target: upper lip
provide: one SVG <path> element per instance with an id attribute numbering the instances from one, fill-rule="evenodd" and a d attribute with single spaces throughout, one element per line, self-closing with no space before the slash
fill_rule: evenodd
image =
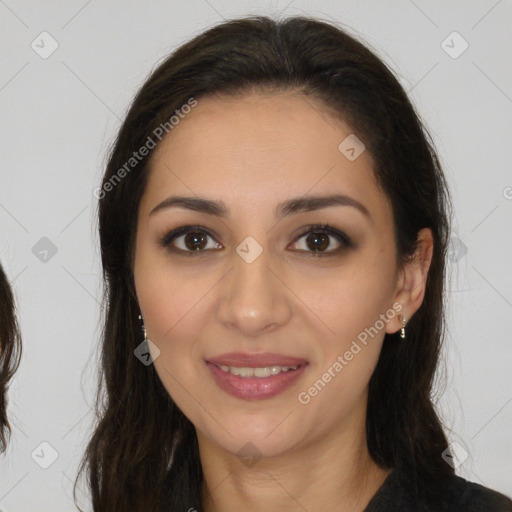
<path id="1" fill-rule="evenodd" d="M 226 366 L 247 367 L 251 368 L 277 366 L 297 366 L 308 363 L 305 359 L 273 353 L 255 353 L 255 354 L 236 352 L 228 353 L 207 359 L 207 361 L 218 366 L 222 365 Z"/>

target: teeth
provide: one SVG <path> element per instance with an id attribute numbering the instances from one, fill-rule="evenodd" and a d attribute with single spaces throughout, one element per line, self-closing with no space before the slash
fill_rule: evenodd
<path id="1" fill-rule="evenodd" d="M 251 377 L 263 378 L 268 377 L 272 375 L 276 375 L 282 372 L 286 372 L 291 370 L 295 370 L 298 366 L 277 366 L 279 365 L 268 367 L 251 368 L 249 367 L 236 367 L 232 366 L 220 365 L 221 370 L 244 378 Z"/>

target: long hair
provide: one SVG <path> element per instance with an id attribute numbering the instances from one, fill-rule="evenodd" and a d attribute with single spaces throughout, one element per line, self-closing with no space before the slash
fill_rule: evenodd
<path id="1" fill-rule="evenodd" d="M 444 327 L 443 287 L 450 214 L 449 192 L 431 138 L 395 75 L 370 49 L 334 24 L 304 17 L 293 17 L 278 21 L 265 17 L 250 17 L 223 22 L 196 37 L 168 56 L 150 75 L 134 99 L 110 153 L 101 188 L 97 189 L 99 204 L 99 229 L 105 290 L 101 369 L 97 400 L 97 424 L 81 464 L 78 477 L 86 470 L 95 512 L 201 510 L 200 490 L 202 475 L 195 429 L 164 389 L 153 366 L 142 365 L 133 354 L 142 339 L 133 272 L 134 245 L 138 208 L 150 168 L 150 154 L 135 163 L 129 159 L 140 148 L 184 105 L 205 96 L 243 94 L 249 91 L 279 91 L 296 90 L 322 102 L 334 115 L 346 121 L 365 144 L 375 163 L 375 176 L 392 203 L 398 258 L 403 263 L 416 251 L 418 230 L 430 227 L 435 241 L 423 304 L 407 325 L 407 341 L 399 343 L 396 335 L 386 335 L 377 367 L 370 381 L 366 425 L 368 449 L 373 460 L 382 467 L 410 466 L 413 475 L 446 475 L 454 472 L 441 456 L 448 445 L 431 397 Z"/>
<path id="2" fill-rule="evenodd" d="M 7 443 L 11 433 L 11 427 L 8 420 L 7 413 L 7 393 L 9 383 L 19 366 L 22 351 L 21 338 L 16 317 L 15 304 L 12 291 L 6 275 L 0 264 L 0 453 L 4 452 L 7 447 Z"/>

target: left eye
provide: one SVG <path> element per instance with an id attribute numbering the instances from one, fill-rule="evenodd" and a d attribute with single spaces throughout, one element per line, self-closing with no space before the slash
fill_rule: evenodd
<path id="1" fill-rule="evenodd" d="M 348 248 L 352 245 L 349 237 L 344 233 L 328 225 L 318 225 L 307 228 L 309 229 L 299 236 L 296 240 L 300 240 L 304 239 L 302 243 L 302 247 L 297 250 L 304 252 L 311 252 L 310 256 L 317 256 L 330 255 L 333 253 L 337 253 L 346 248 Z M 333 249 L 327 250 L 332 244 L 332 239 L 334 238 L 337 245 Z"/>

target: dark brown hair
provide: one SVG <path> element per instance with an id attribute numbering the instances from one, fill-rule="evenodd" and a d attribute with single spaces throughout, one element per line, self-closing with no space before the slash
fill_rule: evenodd
<path id="1" fill-rule="evenodd" d="M 167 122 L 176 110 L 193 98 L 199 101 L 208 95 L 234 95 L 253 91 L 297 91 L 316 99 L 350 125 L 374 158 L 376 179 L 392 202 L 398 255 L 402 263 L 415 252 L 419 229 L 431 228 L 434 239 L 434 251 L 423 304 L 407 325 L 407 342 L 400 342 L 396 335 L 386 335 L 378 365 L 370 381 L 367 418 L 367 439 L 370 456 L 382 467 L 410 466 L 411 477 L 429 474 L 442 476 L 454 472 L 441 456 L 448 444 L 431 399 L 433 380 L 438 360 L 444 325 L 443 286 L 449 224 L 449 197 L 443 174 L 430 137 L 396 77 L 372 51 L 342 29 L 330 23 L 299 16 L 278 21 L 265 17 L 249 17 L 218 24 L 177 49 L 153 71 L 136 96 L 112 148 L 99 197 L 99 227 L 105 286 L 105 318 L 102 341 L 101 377 L 97 400 L 98 422 L 80 468 L 79 476 L 86 469 L 95 512 L 138 512 L 201 509 L 200 491 L 202 476 L 195 429 L 164 389 L 153 366 L 143 366 L 133 354 L 141 340 L 139 309 L 134 289 L 133 258 L 138 208 L 150 168 L 149 155 L 119 180 L 119 171 L 161 124 Z"/>
<path id="2" fill-rule="evenodd" d="M 11 433 L 11 428 L 7 416 L 7 396 L 8 386 L 20 363 L 22 347 L 20 334 L 15 313 L 15 304 L 13 294 L 7 277 L 1 265 L 0 266 L 0 453 L 6 450 L 8 439 Z"/>

